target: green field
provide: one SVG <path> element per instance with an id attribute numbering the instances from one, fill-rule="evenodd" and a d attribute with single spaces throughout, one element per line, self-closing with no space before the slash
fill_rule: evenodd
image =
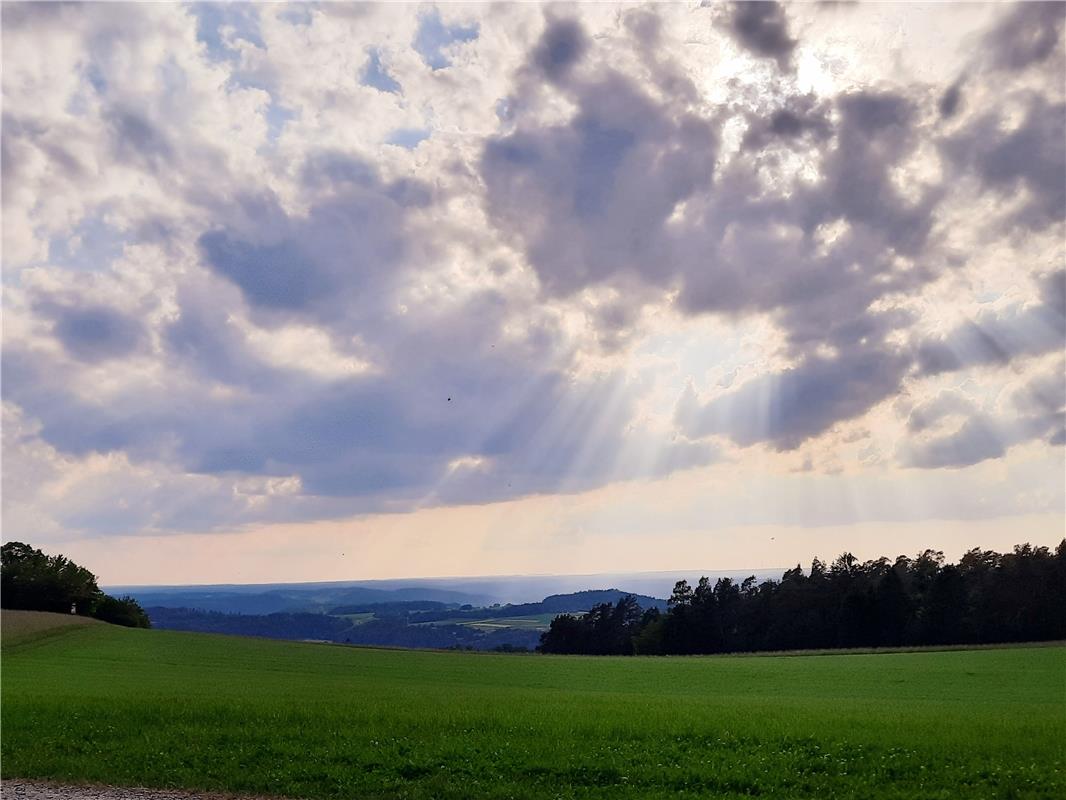
<path id="1" fill-rule="evenodd" d="M 375 614 L 372 612 L 361 612 L 357 613 L 333 615 L 342 618 L 347 619 L 352 622 L 353 625 L 360 625 L 375 619 Z"/>
<path id="2" fill-rule="evenodd" d="M 2 776 L 269 794 L 308 798 L 741 797 L 759 794 L 786 797 L 1008 798 L 1066 797 L 1066 647 L 803 657 L 590 658 L 365 649 L 88 625 L 53 631 L 15 631 L 5 611 L 2 671 Z"/>

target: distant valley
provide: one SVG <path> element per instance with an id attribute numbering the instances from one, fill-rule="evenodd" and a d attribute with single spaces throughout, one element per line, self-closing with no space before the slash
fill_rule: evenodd
<path id="1" fill-rule="evenodd" d="M 662 572 L 605 575 L 480 577 L 320 583 L 149 587 L 107 587 L 114 594 L 132 596 L 144 607 L 155 628 L 367 645 L 488 650 L 533 650 L 555 616 L 566 613 L 581 614 L 601 603 L 614 603 L 629 593 L 642 608 L 667 609 L 664 598 L 683 575 Z M 780 577 L 782 570 L 761 570 L 752 572 L 711 572 L 713 577 Z M 589 585 L 611 586 L 605 589 L 588 589 Z"/>

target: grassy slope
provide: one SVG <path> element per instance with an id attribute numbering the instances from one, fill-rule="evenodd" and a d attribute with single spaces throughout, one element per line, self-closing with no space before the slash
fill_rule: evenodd
<path id="1" fill-rule="evenodd" d="M 0 640 L 5 648 L 17 646 L 26 643 L 61 635 L 70 627 L 89 625 L 103 625 L 100 621 L 92 618 L 76 615 L 47 612 L 12 610 L 3 610 L 0 614 Z"/>
<path id="2" fill-rule="evenodd" d="M 4 646 L 2 775 L 265 793 L 304 797 L 673 797 L 715 792 L 724 797 L 771 792 L 778 797 L 1054 797 L 1066 792 L 1066 648 L 788 658 L 678 658 L 644 659 L 517 656 L 361 649 L 158 631 L 140 631 L 100 625 L 66 629 L 62 635 Z"/>

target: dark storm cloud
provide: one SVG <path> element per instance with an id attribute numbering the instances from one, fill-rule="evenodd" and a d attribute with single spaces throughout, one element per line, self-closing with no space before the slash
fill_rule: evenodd
<path id="1" fill-rule="evenodd" d="M 919 433 L 929 429 L 947 417 L 959 414 L 970 416 L 974 409 L 972 402 L 955 392 L 943 392 L 934 398 L 912 409 L 907 417 L 907 429 L 913 433 Z"/>
<path id="2" fill-rule="evenodd" d="M 687 311 L 776 310 L 800 356 L 835 331 L 836 340 L 881 336 L 906 319 L 886 313 L 869 314 L 866 309 L 880 297 L 898 291 L 913 291 L 933 277 L 927 269 L 898 270 L 892 264 L 897 254 L 918 254 L 927 241 L 937 194 L 931 190 L 915 200 L 904 198 L 892 180 L 892 171 L 916 145 L 910 103 L 896 94 L 856 92 L 838 98 L 832 136 L 808 141 L 820 170 L 816 181 L 796 181 L 771 192 L 754 176 L 751 164 L 740 158 L 728 167 L 718 180 L 697 223 L 680 227 L 678 250 L 693 255 L 682 263 L 680 306 Z M 828 247 L 817 239 L 822 226 L 843 224 L 843 229 Z M 754 128 L 756 140 L 765 135 L 765 129 Z"/>
<path id="3" fill-rule="evenodd" d="M 522 245 L 547 295 L 567 296 L 588 286 L 614 286 L 632 304 L 595 320 L 605 342 L 615 341 L 611 319 L 635 320 L 642 294 L 633 287 L 677 288 L 676 307 L 689 314 L 770 312 L 781 326 L 796 369 L 740 387 L 685 430 L 691 437 L 715 430 L 748 444 L 764 440 L 788 448 L 827 429 L 837 420 L 855 417 L 897 391 L 911 361 L 887 337 L 912 321 L 902 312 L 869 308 L 883 296 L 917 290 L 937 275 L 922 265 L 898 269 L 899 256 L 919 257 L 926 248 L 940 190 L 934 187 L 912 198 L 903 195 L 892 174 L 920 143 L 915 101 L 896 91 L 853 91 L 828 102 L 808 97 L 788 98 L 759 116 L 750 115 L 741 154 L 717 167 L 717 123 L 695 115 L 685 104 L 653 99 L 609 67 L 559 87 L 577 107 L 571 122 L 550 127 L 519 125 L 487 143 L 481 161 L 489 217 L 506 236 Z M 758 173 L 764 157 L 776 147 L 803 147 L 818 171 L 815 180 L 785 179 L 769 187 Z M 771 389 L 780 395 L 772 415 L 756 420 L 745 409 L 752 398 Z M 830 244 L 821 239 L 823 229 L 841 225 Z M 726 418 L 737 426 L 731 435 L 724 428 Z M 825 347 L 837 353 L 835 360 L 825 357 Z"/>
<path id="4" fill-rule="evenodd" d="M 174 151 L 165 133 L 145 116 L 134 110 L 114 107 L 107 116 L 111 129 L 111 133 L 116 155 L 123 160 L 133 160 L 152 170 L 173 159 Z"/>
<path id="5" fill-rule="evenodd" d="M 938 108 L 942 117 L 947 118 L 953 117 L 959 109 L 962 99 L 962 94 L 963 82 L 961 78 L 953 84 L 942 94 L 938 103 Z"/>
<path id="6" fill-rule="evenodd" d="M 532 53 L 532 61 L 550 81 L 555 82 L 563 80 L 582 57 L 587 47 L 587 37 L 579 22 L 569 19 L 551 19 Z"/>
<path id="7" fill-rule="evenodd" d="M 935 398 L 912 409 L 907 421 L 908 430 L 915 435 L 933 430 L 934 436 L 916 439 L 901 446 L 901 460 L 905 465 L 924 468 L 963 467 L 1001 456 L 1013 445 L 1040 439 L 1050 445 L 1061 444 L 1060 438 L 1066 426 L 1066 371 L 1061 360 L 1048 370 L 1036 374 L 1023 385 L 1013 391 L 999 410 L 994 413 L 979 410 L 974 403 L 956 391 L 943 392 Z M 955 422 L 961 417 L 956 429 L 948 433 L 936 433 L 935 429 Z M 1058 346 L 1061 352 L 1066 346 L 1066 341 L 1060 336 Z"/>
<path id="8" fill-rule="evenodd" d="M 711 184 L 718 139 L 713 125 L 691 113 L 677 113 L 656 103 L 624 76 L 610 71 L 596 80 L 573 88 L 580 110 L 568 124 L 524 129 L 488 140 L 480 164 L 487 191 L 487 210 L 496 225 L 522 243 L 543 285 L 553 293 L 568 294 L 626 271 L 650 273 L 653 264 L 669 270 L 669 239 L 663 225 L 678 204 Z"/>
<path id="9" fill-rule="evenodd" d="M 251 304 L 270 308 L 300 310 L 334 291 L 331 281 L 317 269 L 296 243 L 290 242 L 259 246 L 231 239 L 225 231 L 213 231 L 201 235 L 199 242 L 205 258 L 212 268 L 238 285 Z"/>
<path id="10" fill-rule="evenodd" d="M 902 462 L 907 466 L 926 468 L 961 468 L 990 459 L 1002 457 L 1011 446 L 1038 439 L 1055 445 L 1066 421 L 1066 380 L 1060 363 L 1050 372 L 1038 375 L 1012 394 L 1007 407 L 997 416 L 975 409 L 973 403 L 956 393 L 945 393 L 912 411 L 908 423 L 909 431 L 920 433 L 939 423 L 943 424 L 951 418 L 964 418 L 955 430 L 905 444 L 901 449 Z"/>
<path id="11" fill-rule="evenodd" d="M 832 135 L 832 126 L 828 116 L 828 104 L 818 101 L 811 95 L 789 98 L 785 107 L 779 108 L 762 117 L 751 116 L 742 144 L 745 149 L 759 150 L 778 142 L 792 143 L 798 140 L 809 139 L 815 142 L 823 142 Z"/>
<path id="12" fill-rule="evenodd" d="M 500 341 L 490 312 L 476 302 L 457 310 L 446 342 L 439 335 L 440 327 L 392 329 L 388 369 L 344 379 L 321 380 L 293 370 L 237 371 L 241 392 L 210 394 L 175 379 L 166 388 L 100 405 L 84 401 L 48 374 L 47 366 L 18 351 L 5 355 L 4 378 L 9 398 L 34 412 L 42 424 L 41 437 L 65 454 L 123 451 L 133 460 L 156 459 L 165 451 L 182 471 L 206 474 L 298 475 L 306 496 L 346 499 L 345 511 L 404 508 L 415 502 L 481 502 L 536 492 L 571 491 L 600 485 L 610 479 L 661 474 L 713 460 L 716 451 L 709 444 L 665 443 L 624 434 L 633 413 L 633 398 L 622 392 L 617 376 L 575 383 L 562 371 L 546 367 L 531 373 L 530 345 L 485 346 L 485 340 Z M 175 368 L 187 363 L 189 346 L 204 348 L 212 339 L 225 346 L 225 332 L 199 330 L 193 337 L 187 325 L 169 334 Z M 659 455 L 647 468 L 620 457 L 629 446 Z M 487 458 L 486 469 L 453 472 L 450 463 L 459 458 Z M 199 374 L 208 369 L 195 355 Z"/>
<path id="13" fill-rule="evenodd" d="M 957 169 L 975 174 L 987 191 L 1009 197 L 1026 190 L 1029 196 L 1028 201 L 1013 217 L 1013 222 L 1032 228 L 1042 228 L 1061 222 L 1066 214 L 1066 147 L 1063 134 L 1066 129 L 1066 103 L 1049 103 L 1044 97 L 1030 95 L 1025 117 L 1014 129 L 1004 130 L 999 113 L 992 111 L 979 116 L 956 134 L 941 143 L 941 150 Z"/>
<path id="14" fill-rule="evenodd" d="M 824 432 L 837 422 L 860 416 L 886 397 L 898 392 L 909 363 L 905 358 L 874 351 L 867 353 L 853 353 L 830 359 L 811 357 L 792 369 L 755 378 L 734 391 L 701 405 L 690 393 L 682 400 L 677 410 L 677 420 L 687 435 L 696 438 L 713 434 L 727 436 L 741 446 L 749 446 L 761 442 L 771 442 L 778 450 L 794 449 L 805 440 Z"/>
<path id="15" fill-rule="evenodd" d="M 1066 5 L 1061 2 L 1019 2 L 1008 10 L 1000 21 L 984 38 L 984 45 L 988 52 L 990 65 L 999 69 L 1015 71 L 1022 70 L 1044 62 L 1057 51 L 1061 57 L 1063 46 L 1063 31 L 1066 20 Z"/>
<path id="16" fill-rule="evenodd" d="M 933 190 L 915 202 L 906 199 L 892 180 L 891 170 L 912 152 L 917 143 L 912 124 L 915 114 L 914 104 L 902 95 L 890 92 L 852 92 L 838 99 L 837 105 L 842 118 L 837 131 L 837 147 L 823 162 L 823 185 L 806 194 L 808 224 L 844 219 L 853 224 L 860 224 L 884 237 L 885 244 L 900 253 L 915 254 L 922 249 L 932 224 L 931 211 L 938 197 Z"/>
<path id="17" fill-rule="evenodd" d="M 1044 277 L 1040 282 L 1041 302 L 1027 307 L 1014 307 L 999 313 L 988 313 L 966 322 L 940 338 L 919 344 L 917 355 L 919 372 L 923 375 L 933 375 L 984 365 L 1007 365 L 1016 358 L 1043 354 L 1066 348 L 1066 311 L 1064 307 L 1066 292 L 1066 272 L 1060 270 Z"/>
<path id="18" fill-rule="evenodd" d="M 204 288 L 185 287 L 178 297 L 179 316 L 165 325 L 162 330 L 161 341 L 173 369 L 184 369 L 197 376 L 225 385 L 268 391 L 273 390 L 283 376 L 276 369 L 264 364 L 248 345 L 243 335 L 229 320 L 229 309 L 217 294 L 210 293 Z"/>
<path id="19" fill-rule="evenodd" d="M 1011 396 L 1010 404 L 1019 421 L 1019 427 L 1023 438 L 1040 438 L 1053 445 L 1064 443 L 1063 434 L 1066 429 L 1066 365 L 1061 361 L 1042 374 L 1037 374 Z"/>
<path id="20" fill-rule="evenodd" d="M 918 345 L 906 343 L 911 316 L 892 307 L 952 268 L 938 232 L 940 198 L 959 178 L 973 175 L 994 202 L 1029 196 L 1020 221 L 1040 228 L 1063 215 L 1062 107 L 1035 95 L 1013 129 L 977 106 L 977 76 L 963 105 L 956 84 L 937 101 L 929 87 L 868 88 L 830 97 L 795 96 L 791 79 L 714 108 L 685 65 L 675 61 L 654 7 L 619 14 L 615 37 L 592 37 L 576 21 L 549 14 L 515 72 L 498 133 L 487 138 L 475 164 L 462 164 L 466 148 L 455 151 L 456 171 L 394 180 L 349 153 L 319 152 L 283 170 L 301 210 L 294 213 L 262 183 L 201 180 L 226 158 L 203 143 L 190 145 L 151 103 L 103 102 L 111 154 L 146 173 L 168 164 L 187 179 L 191 212 L 166 231 L 196 226 L 200 264 L 180 267 L 176 291 L 150 338 L 136 316 L 83 300 L 49 312 L 55 337 L 72 357 L 95 363 L 153 348 L 166 381 L 94 402 L 59 369 L 70 359 L 7 346 L 3 362 L 5 397 L 41 424 L 41 438 L 65 454 L 122 451 L 135 463 L 164 461 L 178 474 L 299 477 L 304 497 L 325 498 L 344 513 L 446 502 L 482 502 L 537 492 L 582 490 L 621 478 L 657 475 L 715 460 L 714 437 L 791 449 L 901 392 L 910 378 L 1052 352 L 1063 338 L 1063 274 L 1048 279 L 1041 305 L 1009 310 Z M 621 348 L 637 330 L 644 310 L 670 299 L 681 314 L 764 318 L 779 332 L 788 369 L 761 375 L 703 403 L 690 394 L 677 408 L 677 436 L 640 433 L 638 393 L 620 374 L 576 377 L 573 344 L 552 320 L 553 302 L 587 290 L 606 290 L 586 306 L 588 323 L 603 350 Z M 502 239 L 535 274 L 546 309 L 500 291 L 463 289 L 418 301 L 404 293 L 452 256 L 446 195 L 465 166 L 477 170 L 492 236 L 472 235 L 474 262 Z M 1054 379 L 1018 395 L 1013 426 L 959 405 L 960 430 L 937 436 L 944 409 L 912 414 L 913 435 L 924 440 L 908 463 L 937 467 L 973 463 L 1028 437 L 1057 441 L 1064 427 Z M 782 6 L 765 2 L 730 8 L 729 33 L 752 53 L 790 69 L 797 46 Z M 266 329 L 314 327 L 314 347 L 328 340 L 330 354 L 368 367 L 277 365 L 243 331 L 246 319 Z M 1001 71 L 1045 66 L 1055 59 L 1038 25 L 1008 20 L 989 46 Z M 414 43 L 430 68 L 447 68 L 449 48 L 478 34 L 426 13 Z M 22 141 L 42 141 L 47 129 L 30 118 L 7 124 L 3 144 L 5 190 L 23 160 Z M 946 174 L 942 186 L 919 185 L 906 167 L 927 146 L 940 147 Z M 373 50 L 361 79 L 384 92 L 400 91 Z M 119 75 L 114 69 L 86 80 L 99 91 Z M 47 163 L 65 164 L 55 141 Z M 351 11 L 324 5 L 322 15 Z"/>
<path id="21" fill-rule="evenodd" d="M 792 54 L 798 42 L 789 36 L 787 16 L 781 4 L 764 0 L 749 0 L 732 4 L 732 9 L 729 24 L 729 31 L 739 43 L 757 55 L 775 60 L 781 70 L 789 68 Z"/>
<path id="22" fill-rule="evenodd" d="M 931 185 L 905 195 L 895 172 L 928 138 L 918 99 L 900 91 L 851 91 L 829 102 L 791 96 L 760 115 L 750 114 L 739 157 L 715 168 L 713 160 L 701 161 L 698 146 L 673 146 L 688 110 L 652 99 L 613 72 L 601 72 L 561 88 L 578 109 L 570 123 L 549 128 L 521 126 L 488 142 L 481 162 L 490 219 L 522 245 L 547 294 L 564 296 L 591 285 L 629 286 L 634 278 L 646 286 L 678 287 L 677 306 L 688 313 L 769 311 L 782 328 L 795 368 L 756 379 L 703 406 L 683 403 L 677 415 L 687 436 L 726 435 L 743 446 L 765 441 L 781 449 L 795 447 L 841 420 L 855 418 L 898 392 L 913 369 L 925 374 L 1041 353 L 1062 344 L 1062 316 L 1047 303 L 998 322 L 968 326 L 914 351 L 888 338 L 913 322 L 907 312 L 870 308 L 882 298 L 916 292 L 940 274 L 928 264 L 936 209 L 948 187 Z M 1063 217 L 1062 110 L 1035 98 L 1022 125 L 1010 133 L 979 117 L 940 145 L 958 171 L 974 171 L 991 192 L 1008 193 L 1024 185 L 1034 197 L 1023 218 L 1048 222 Z M 787 58 L 795 44 L 787 35 L 779 7 L 739 8 L 750 46 L 762 55 Z M 770 189 L 757 177 L 754 166 L 777 147 L 805 150 L 818 170 L 815 180 L 785 181 Z M 948 464 L 991 451 L 976 422 L 951 441 L 945 440 L 918 459 L 928 464 Z M 612 318 L 633 322 L 635 305 L 593 320 L 611 341 Z M 939 102 L 941 115 L 950 116 L 960 109 L 961 80 Z M 665 174 L 656 170 L 663 160 L 639 156 L 658 149 L 675 155 L 680 168 Z M 842 225 L 829 245 L 820 238 L 821 230 Z M 712 134 L 715 125 L 697 118 L 685 121 Z M 628 25 L 639 43 L 651 34 Z M 684 203 L 686 216 L 667 220 Z"/>
<path id="23" fill-rule="evenodd" d="M 984 417 L 975 417 L 966 421 L 958 431 L 915 446 L 909 449 L 904 459 L 904 465 L 922 468 L 962 468 L 990 459 L 1002 457 L 1006 451 L 1006 445 L 994 423 Z"/>
<path id="24" fill-rule="evenodd" d="M 52 333 L 61 343 L 69 355 L 81 361 L 96 362 L 129 356 L 143 347 L 146 341 L 146 332 L 143 325 L 139 320 L 113 308 L 101 305 L 79 305 L 74 301 L 41 300 L 35 304 L 35 310 L 53 323 Z"/>
<path id="25" fill-rule="evenodd" d="M 354 316 L 371 301 L 384 299 L 399 275 L 396 268 L 409 249 L 407 210 L 424 206 L 430 201 L 429 189 L 412 179 L 383 183 L 374 169 L 360 160 L 336 153 L 320 153 L 309 158 L 302 171 L 304 183 L 321 198 L 306 217 L 291 217 L 283 212 L 273 196 L 246 198 L 244 212 L 231 229 L 216 229 L 200 235 L 199 246 L 206 266 L 238 287 L 251 308 L 265 312 L 327 321 Z"/>

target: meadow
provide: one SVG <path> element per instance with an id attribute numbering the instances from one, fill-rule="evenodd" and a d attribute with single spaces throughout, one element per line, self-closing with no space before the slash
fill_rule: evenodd
<path id="1" fill-rule="evenodd" d="M 1066 647 L 794 657 L 589 657 L 385 650 L 90 625 L 54 629 L 17 623 L 18 613 L 3 613 L 1 776 L 316 798 L 749 797 L 955 798 L 1045 798 L 1066 796 Z"/>
<path id="2" fill-rule="evenodd" d="M 472 620 L 467 617 L 453 617 L 426 623 L 412 623 L 415 624 L 441 626 L 446 625 L 461 625 L 482 630 L 496 630 L 508 628 L 542 631 L 547 630 L 556 614 L 551 612 L 537 614 L 520 615 L 507 617 L 494 617 Z"/>

